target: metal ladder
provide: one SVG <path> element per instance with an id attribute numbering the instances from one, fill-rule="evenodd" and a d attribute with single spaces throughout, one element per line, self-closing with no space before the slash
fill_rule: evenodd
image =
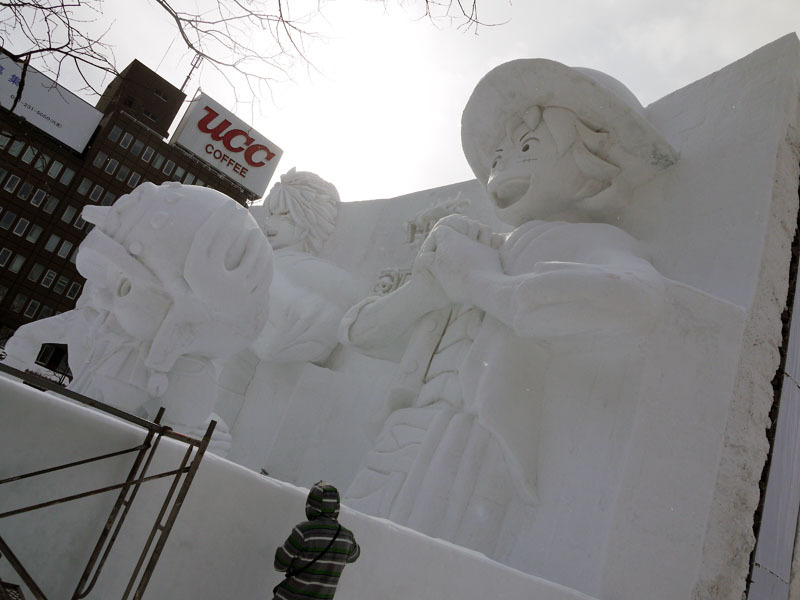
<path id="1" fill-rule="evenodd" d="M 112 549 L 141 484 L 172 476 L 172 482 L 131 575 L 121 600 L 141 600 L 211 438 L 217 422 L 212 420 L 202 438 L 198 439 L 178 433 L 161 423 L 165 408 L 160 408 L 157 415 L 151 422 L 111 406 L 76 393 L 33 373 L 20 371 L 0 363 L 0 371 L 36 388 L 50 391 L 124 420 L 140 427 L 146 431 L 144 440 L 137 446 L 50 467 L 0 480 L 0 486 L 33 477 L 128 454 L 136 455 L 124 481 L 0 513 L 0 520 L 44 508 L 103 493 L 119 490 L 118 496 L 73 594 L 70 600 L 80 600 L 88 596 L 98 580 L 104 565 Z M 165 437 L 187 444 L 187 448 L 178 468 L 151 475 L 147 473 L 160 442 Z M 48 599 L 0 534 L 0 559 L 6 558 L 36 600 Z M 8 594 L 0 588 L 0 600 Z"/>

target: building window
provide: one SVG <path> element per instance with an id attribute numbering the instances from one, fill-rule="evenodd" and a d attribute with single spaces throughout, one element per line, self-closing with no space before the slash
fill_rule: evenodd
<path id="1" fill-rule="evenodd" d="M 155 169 L 160 169 L 165 159 L 163 155 L 159 153 L 154 159 L 152 164 Z"/>
<path id="2" fill-rule="evenodd" d="M 114 202 L 116 198 L 115 194 L 109 191 L 105 193 L 105 195 L 101 204 L 104 206 L 111 206 Z"/>
<path id="3" fill-rule="evenodd" d="M 8 144 L 12 138 L 12 134 L 7 131 L 2 131 L 0 134 L 0 149 L 5 149 Z"/>
<path id="4" fill-rule="evenodd" d="M 127 149 L 130 145 L 133 140 L 133 135 L 126 131 L 119 143 L 122 148 Z"/>
<path id="5" fill-rule="evenodd" d="M 68 299 L 73 299 L 77 297 L 80 292 L 81 288 L 81 283 L 73 282 L 70 287 L 66 295 Z"/>
<path id="6" fill-rule="evenodd" d="M 93 202 L 98 202 L 104 190 L 104 188 L 97 183 L 93 189 L 89 197 Z"/>
<path id="7" fill-rule="evenodd" d="M 64 240 L 61 245 L 56 255 L 61 258 L 67 258 L 73 246 L 73 243 L 67 240 Z"/>
<path id="8" fill-rule="evenodd" d="M 10 193 L 13 193 L 16 187 L 20 181 L 20 178 L 16 175 L 11 174 L 8 178 L 4 187 L 4 189 Z"/>
<path id="9" fill-rule="evenodd" d="M 43 230 L 41 226 L 34 224 L 30 229 L 25 239 L 29 242 L 34 243 L 38 240 Z"/>
<path id="10" fill-rule="evenodd" d="M 66 223 L 71 223 L 74 217 L 77 212 L 76 208 L 68 205 L 65 209 L 61 217 L 61 220 Z"/>
<path id="11" fill-rule="evenodd" d="M 15 297 L 11 305 L 11 310 L 17 313 L 21 312 L 22 309 L 28 299 L 26 295 L 22 293 L 18 293 Z"/>
<path id="12" fill-rule="evenodd" d="M 179 166 L 175 169 L 172 179 L 176 181 L 180 181 L 185 173 L 185 169 Z"/>
<path id="13" fill-rule="evenodd" d="M 204 186 L 204 180 L 197 178 L 194 184 L 198 186 Z"/>
<path id="14" fill-rule="evenodd" d="M 43 287 L 48 288 L 51 286 L 56 276 L 56 272 L 52 270 L 48 270 L 45 274 L 40 283 Z"/>
<path id="15" fill-rule="evenodd" d="M 108 157 L 106 153 L 100 150 L 96 155 L 92 163 L 96 168 L 102 168 L 106 161 Z"/>
<path id="16" fill-rule="evenodd" d="M 59 277 L 53 289 L 54 292 L 59 294 L 63 293 L 69 283 L 69 279 L 65 276 L 59 276 Z"/>
<path id="17" fill-rule="evenodd" d="M 117 141 L 122 133 L 122 129 L 119 126 L 115 125 L 114 126 L 109 133 L 108 138 L 112 141 Z"/>
<path id="18" fill-rule="evenodd" d="M 161 89 L 157 88 L 155 89 L 154 90 L 154 94 L 163 101 L 168 101 L 168 99 Z"/>
<path id="19" fill-rule="evenodd" d="M 0 183 L 1 183 L 7 174 L 9 172 L 4 168 L 0 167 Z"/>
<path id="20" fill-rule="evenodd" d="M 11 250 L 7 248 L 2 248 L 0 251 L 0 267 L 5 267 L 9 260 L 12 254 Z"/>
<path id="21" fill-rule="evenodd" d="M 29 181 L 24 181 L 18 190 L 17 195 L 20 199 L 25 200 L 29 197 L 32 190 L 33 190 L 33 186 Z"/>
<path id="22" fill-rule="evenodd" d="M 134 171 L 128 181 L 128 186 L 132 188 L 136 186 L 139 182 L 141 177 L 139 173 Z"/>
<path id="23" fill-rule="evenodd" d="M 144 116 L 151 120 L 151 121 L 156 122 L 157 120 L 157 115 L 154 113 L 146 109 L 145 109 L 141 112 L 143 112 Z"/>
<path id="24" fill-rule="evenodd" d="M 28 280 L 33 282 L 37 282 L 41 275 L 44 270 L 44 266 L 39 263 L 35 263 L 31 269 L 28 276 Z"/>
<path id="25" fill-rule="evenodd" d="M 82 218 L 81 216 L 78 216 L 73 224 L 73 225 L 76 229 L 81 230 L 85 224 L 85 222 Z"/>
<path id="26" fill-rule="evenodd" d="M 37 189 L 32 198 L 30 202 L 35 207 L 39 207 L 43 201 L 46 196 L 46 192 L 41 189 Z"/>
<path id="27" fill-rule="evenodd" d="M 25 146 L 25 142 L 21 140 L 14 140 L 8 150 L 9 154 L 15 157 L 18 157 Z"/>
<path id="28" fill-rule="evenodd" d="M 59 200 L 57 197 L 50 195 L 43 209 L 46 214 L 52 214 L 56 208 L 59 202 Z"/>
<path id="29" fill-rule="evenodd" d="M 174 161 L 170 160 L 168 160 L 164 166 L 163 171 L 163 173 L 169 176 L 172 172 L 175 166 L 175 165 Z"/>
<path id="30" fill-rule="evenodd" d="M 70 183 L 75 173 L 75 171 L 69 167 L 65 167 L 59 182 L 66 186 Z"/>
<path id="31" fill-rule="evenodd" d="M 29 219 L 20 218 L 13 230 L 14 234 L 21 237 L 24 233 L 30 223 Z"/>
<path id="32" fill-rule="evenodd" d="M 137 139 L 134 143 L 131 149 L 131 153 L 135 156 L 138 157 L 142 151 L 144 147 L 144 143 L 140 140 Z"/>
<path id="33" fill-rule="evenodd" d="M 105 172 L 111 175 L 113 175 L 113 174 L 117 167 L 119 163 L 118 159 L 111 158 L 108 162 L 105 168 Z"/>
<path id="34" fill-rule="evenodd" d="M 57 160 L 53 160 L 47 172 L 48 176 L 53 179 L 57 178 L 59 173 L 63 165 L 63 164 Z"/>
<path id="35" fill-rule="evenodd" d="M 184 179 L 184 184 L 185 184 L 189 185 L 193 183 L 195 179 L 195 175 L 190 172 L 189 171 Z"/>
<path id="36" fill-rule="evenodd" d="M 29 146 L 26 150 L 21 159 L 24 163 L 29 164 L 34 160 L 32 159 L 36 156 L 37 150 L 33 146 Z"/>
<path id="37" fill-rule="evenodd" d="M 26 259 L 26 257 L 22 255 L 17 253 L 12 260 L 8 268 L 13 273 L 18 273 L 24 264 Z"/>
<path id="38" fill-rule="evenodd" d="M 50 160 L 50 156 L 42 152 L 41 152 L 35 162 L 34 166 L 39 172 L 44 172 L 46 167 Z"/>
<path id="39" fill-rule="evenodd" d="M 4 299 L 7 293 L 9 288 L 7 286 L 1 285 L 0 286 L 0 301 L 1 303 Z"/>
<path id="40" fill-rule="evenodd" d="M 53 252 L 58 245 L 61 240 L 60 236 L 55 234 L 51 234 L 50 238 L 49 238 L 44 247 L 45 250 L 49 252 Z"/>
<path id="41" fill-rule="evenodd" d="M 17 216 L 15 212 L 7 210 L 3 215 L 0 221 L 0 228 L 7 230 L 9 229 Z"/>
<path id="42" fill-rule="evenodd" d="M 77 193 L 81 195 L 85 195 L 92 185 L 92 181 L 88 177 L 84 177 L 77 189 Z"/>
<path id="43" fill-rule="evenodd" d="M 142 154 L 141 158 L 145 163 L 149 162 L 151 158 L 154 153 L 154 149 L 152 147 L 148 146 L 147 146 Z"/>
<path id="44" fill-rule="evenodd" d="M 35 300 L 31 300 L 28 305 L 24 313 L 24 316 L 30 318 L 34 318 L 35 315 L 40 306 L 39 302 Z"/>
<path id="45" fill-rule="evenodd" d="M 50 306 L 46 305 L 44 305 L 41 310 L 40 313 L 40 319 L 43 319 L 48 317 L 52 315 L 53 314 L 53 310 Z"/>
<path id="46" fill-rule="evenodd" d="M 116 176 L 116 179 L 120 181 L 125 181 L 125 180 L 130 172 L 130 168 L 125 165 L 121 165 L 123 166 L 120 166 L 119 170 Z"/>

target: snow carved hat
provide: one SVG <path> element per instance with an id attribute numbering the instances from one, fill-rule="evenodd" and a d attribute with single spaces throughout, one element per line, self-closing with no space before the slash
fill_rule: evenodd
<path id="1" fill-rule="evenodd" d="M 462 145 L 466 158 L 478 180 L 486 186 L 496 148 L 510 119 L 521 116 L 532 106 L 548 107 L 555 106 L 570 109 L 590 128 L 610 134 L 599 153 L 600 157 L 621 168 L 620 176 L 632 189 L 678 161 L 678 154 L 648 120 L 646 111 L 628 88 L 609 75 L 592 69 L 570 67 L 548 59 L 519 59 L 498 66 L 485 75 L 476 86 L 462 114 Z"/>

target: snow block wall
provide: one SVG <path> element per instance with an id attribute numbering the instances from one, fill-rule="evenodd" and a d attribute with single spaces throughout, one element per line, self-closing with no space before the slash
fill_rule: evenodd
<path id="1" fill-rule="evenodd" d="M 664 179 L 665 199 L 662 203 L 645 200 L 632 211 L 626 224 L 632 233 L 651 242 L 656 267 L 664 274 L 738 305 L 747 312 L 733 390 L 706 529 L 702 560 L 693 594 L 699 598 L 734 598 L 743 593 L 753 544 L 752 517 L 759 500 L 758 484 L 768 449 L 766 434 L 773 397 L 771 382 L 778 368 L 781 342 L 781 314 L 786 304 L 791 245 L 797 224 L 798 182 L 800 175 L 800 54 L 797 36 L 792 33 L 725 68 L 662 99 L 647 109 L 681 154 L 681 162 Z"/>
<path id="2" fill-rule="evenodd" d="M 304 519 L 306 490 L 262 476 L 212 455 L 205 455 L 144 597 L 202 600 L 268 598 L 281 577 L 272 567 L 275 548 L 285 540 L 294 524 Z M 593 600 L 588 596 L 495 563 L 480 555 L 378 519 L 342 508 L 341 521 L 353 530 L 362 548 L 362 557 L 344 571 L 337 597 L 400 600 L 440 600 L 444 598 L 529 598 L 533 600 Z M 145 437 L 142 430 L 112 417 L 34 389 L 4 376 L 0 378 L 0 479 L 137 445 Z M 0 533 L 48 597 L 57 599 L 71 596 L 115 498 L 114 492 L 0 520 Z M 120 598 L 160 507 L 166 484 L 144 483 L 90 598 Z M 123 480 L 133 459 L 128 457 L 8 484 L 0 488 L 0 513 Z M 186 447 L 164 439 L 149 473 L 177 467 Z M 5 560 L 1 560 L 0 577 L 5 581 L 20 582 Z"/>

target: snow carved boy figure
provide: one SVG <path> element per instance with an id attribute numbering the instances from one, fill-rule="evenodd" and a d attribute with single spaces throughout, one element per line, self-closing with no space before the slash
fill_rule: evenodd
<path id="1" fill-rule="evenodd" d="M 663 305 L 663 282 L 635 239 L 614 225 L 635 188 L 676 162 L 676 153 L 647 120 L 644 110 L 628 89 L 606 74 L 541 59 L 516 60 L 495 68 L 479 82 L 462 115 L 462 143 L 468 162 L 485 189 L 497 216 L 516 229 L 501 235 L 459 214 L 444 218 L 433 228 L 416 258 L 410 280 L 390 295 L 367 298 L 347 312 L 340 326 L 340 338 L 369 355 L 392 359 L 386 349 L 404 348 L 397 385 L 388 398 L 392 412 L 345 496 L 349 506 L 477 550 L 504 562 L 513 552 L 521 515 L 558 502 L 556 487 L 571 486 L 587 491 L 552 467 L 573 460 L 589 469 L 614 469 L 625 449 L 613 429 L 609 435 L 581 436 L 572 431 L 576 416 L 595 410 L 603 426 L 632 411 L 614 400 L 618 396 L 635 399 L 635 392 L 619 393 L 624 381 L 636 381 L 642 369 L 635 352 L 628 351 L 659 323 Z M 609 505 L 615 489 L 607 485 L 582 496 L 598 496 L 597 506 Z M 547 463 L 546 486 L 540 479 L 543 458 Z M 560 513 L 555 521 L 569 521 L 569 515 Z"/>
<path id="2" fill-rule="evenodd" d="M 360 554 L 360 549 L 351 531 L 338 523 L 340 503 L 338 490 L 331 484 L 321 481 L 312 487 L 307 498 L 306 513 L 308 520 L 298 524 L 282 546 L 276 550 L 274 565 L 276 570 L 285 572 L 286 579 L 274 588 L 274 598 L 283 600 L 324 599 L 333 598 L 342 572 L 346 564 L 355 562 Z"/>
<path id="3" fill-rule="evenodd" d="M 306 361 L 322 365 L 338 344 L 337 329 L 342 314 L 360 298 L 352 292 L 358 285 L 349 273 L 318 256 L 335 229 L 340 203 L 339 195 L 334 185 L 313 173 L 291 168 L 271 189 L 263 204 L 251 206 L 250 210 L 275 251 L 275 278 L 271 289 L 269 318 L 251 348 L 263 360 L 278 363 Z"/>

